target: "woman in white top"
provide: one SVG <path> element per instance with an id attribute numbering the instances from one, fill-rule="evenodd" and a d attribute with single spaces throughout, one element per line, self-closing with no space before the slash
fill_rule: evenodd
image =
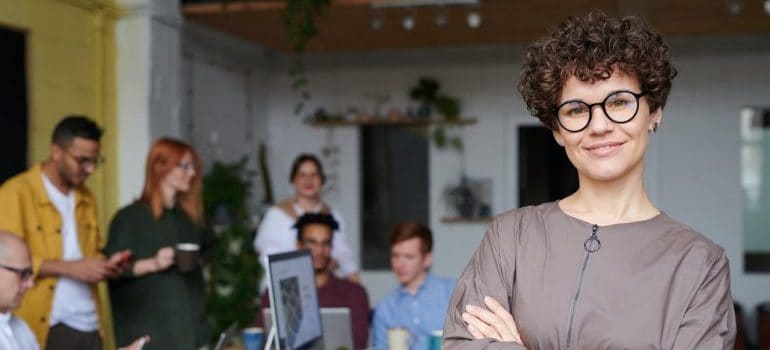
<path id="1" fill-rule="evenodd" d="M 345 233 L 345 222 L 337 211 L 332 209 L 320 199 L 320 193 L 325 180 L 325 176 L 321 162 L 317 157 L 311 154 L 301 154 L 293 162 L 289 179 L 295 190 L 295 195 L 278 203 L 269 209 L 261 221 L 254 243 L 255 250 L 259 253 L 264 267 L 266 264 L 268 255 L 295 250 L 297 241 L 296 229 L 292 228 L 297 218 L 307 212 L 331 214 L 339 224 L 339 229 L 334 234 L 332 249 L 332 256 L 334 260 L 337 274 L 353 281 L 358 281 L 359 275 L 359 270 L 353 254 L 348 244 Z"/>

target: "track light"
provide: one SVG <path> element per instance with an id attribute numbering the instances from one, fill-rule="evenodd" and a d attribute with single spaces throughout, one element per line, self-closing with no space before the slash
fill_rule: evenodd
<path id="1" fill-rule="evenodd" d="M 730 0 L 727 5 L 727 9 L 729 13 L 733 15 L 737 15 L 741 13 L 743 9 L 743 2 L 740 0 Z"/>
<path id="2" fill-rule="evenodd" d="M 474 29 L 478 28 L 481 24 L 482 20 L 480 13 L 476 10 L 475 9 L 468 12 L 467 19 L 467 23 L 470 28 Z"/>
<path id="3" fill-rule="evenodd" d="M 416 22 L 414 16 L 411 14 L 407 14 L 402 20 L 402 24 L 403 28 L 407 31 L 411 31 L 415 26 Z"/>
<path id="4" fill-rule="evenodd" d="M 434 20 L 436 26 L 442 28 L 446 26 L 448 22 L 448 17 L 446 11 L 446 9 L 442 6 L 440 6 L 437 12 L 436 16 Z"/>
<path id="5" fill-rule="evenodd" d="M 378 10 L 374 15 L 371 21 L 371 26 L 373 30 L 380 30 L 383 26 L 383 20 L 381 15 Z"/>

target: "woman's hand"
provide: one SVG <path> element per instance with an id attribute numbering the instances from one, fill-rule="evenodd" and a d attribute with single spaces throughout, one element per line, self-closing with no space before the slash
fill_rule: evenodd
<path id="1" fill-rule="evenodd" d="M 147 334 L 137 339 L 132 343 L 128 346 L 119 348 L 119 350 L 142 350 L 143 346 L 148 342 L 149 342 L 150 338 Z"/>
<path id="2" fill-rule="evenodd" d="M 466 304 L 466 311 L 462 315 L 463 320 L 467 323 L 467 328 L 471 335 L 477 339 L 493 339 L 502 342 L 514 342 L 523 344 L 515 322 L 511 314 L 496 301 L 492 297 L 484 296 L 484 302 L 487 308 Z"/>
<path id="3" fill-rule="evenodd" d="M 164 247 L 159 249 L 156 253 L 154 257 L 154 262 L 157 268 L 157 271 L 163 271 L 167 269 L 174 263 L 175 251 L 173 247 Z"/>

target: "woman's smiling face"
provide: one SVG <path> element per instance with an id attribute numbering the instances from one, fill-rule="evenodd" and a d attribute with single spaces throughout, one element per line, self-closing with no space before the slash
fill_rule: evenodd
<path id="1" fill-rule="evenodd" d="M 661 119 L 661 109 L 651 111 L 645 97 L 640 97 L 637 115 L 627 123 L 619 124 L 610 120 L 599 105 L 593 107 L 591 120 L 586 128 L 578 132 L 570 132 L 561 127 L 553 133 L 556 141 L 565 148 L 566 154 L 579 173 L 580 177 L 596 181 L 612 181 L 637 174 L 641 176 L 643 169 L 643 160 L 648 141 L 648 134 Z M 557 104 L 576 99 L 591 104 L 602 102 L 610 94 L 623 90 L 641 94 L 640 84 L 634 76 L 616 69 L 607 80 L 597 80 L 592 83 L 583 82 L 572 76 L 566 81 Z"/>

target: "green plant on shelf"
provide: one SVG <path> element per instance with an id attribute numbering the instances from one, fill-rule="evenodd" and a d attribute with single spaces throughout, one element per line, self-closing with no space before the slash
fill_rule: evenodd
<path id="1" fill-rule="evenodd" d="M 416 85 L 412 86 L 409 90 L 409 95 L 412 100 L 418 101 L 420 105 L 417 112 L 417 116 L 423 118 L 430 118 L 434 116 L 433 110 L 447 120 L 458 120 L 461 112 L 461 104 L 458 98 L 447 95 L 441 92 L 441 86 L 437 79 L 429 77 L 420 77 Z M 459 152 L 463 152 L 463 142 L 461 137 L 457 131 L 452 128 L 441 126 L 437 126 L 432 129 L 431 136 L 433 142 L 438 149 L 445 149 L 450 148 Z"/>

